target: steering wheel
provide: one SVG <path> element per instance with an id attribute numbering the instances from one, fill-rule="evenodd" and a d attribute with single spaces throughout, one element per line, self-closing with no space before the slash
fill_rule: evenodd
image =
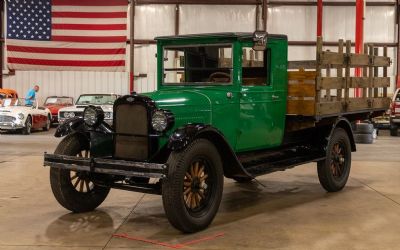
<path id="1" fill-rule="evenodd" d="M 213 72 L 209 77 L 208 81 L 211 82 L 212 82 L 229 83 L 231 80 L 231 75 L 227 73 L 223 72 Z"/>

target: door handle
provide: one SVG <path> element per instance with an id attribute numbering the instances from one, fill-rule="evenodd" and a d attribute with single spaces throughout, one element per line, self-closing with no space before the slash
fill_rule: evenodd
<path id="1" fill-rule="evenodd" d="M 272 99 L 276 99 L 274 100 L 279 99 L 279 96 L 273 95 L 272 94 Z"/>

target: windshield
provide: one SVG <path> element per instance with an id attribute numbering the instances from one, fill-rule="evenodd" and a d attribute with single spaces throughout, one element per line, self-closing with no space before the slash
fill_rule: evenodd
<path id="1" fill-rule="evenodd" d="M 118 98 L 117 97 L 116 95 L 81 95 L 78 99 L 76 103 L 76 105 L 113 105 L 114 101 Z"/>
<path id="2" fill-rule="evenodd" d="M 233 68 L 232 59 L 232 44 L 219 44 L 217 45 L 173 46 L 164 48 L 164 52 L 163 59 L 164 63 L 163 72 L 164 77 L 163 82 L 164 85 L 199 85 L 203 86 L 208 85 L 222 85 L 231 84 L 233 76 L 232 75 Z"/>
<path id="3" fill-rule="evenodd" d="M 36 103 L 37 102 L 33 101 L 33 105 L 26 105 L 25 100 L 26 99 L 21 98 L 17 99 L 5 98 L 7 99 L 3 99 L 0 104 L 4 107 L 13 106 L 36 106 Z"/>
<path id="4" fill-rule="evenodd" d="M 72 105 L 73 103 L 73 102 L 72 98 L 66 97 L 50 97 L 46 99 L 45 104 L 46 105 L 52 105 L 50 104 L 59 105 Z"/>

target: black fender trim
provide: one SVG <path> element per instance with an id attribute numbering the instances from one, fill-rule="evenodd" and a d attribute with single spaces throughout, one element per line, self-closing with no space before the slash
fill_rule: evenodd
<path id="1" fill-rule="evenodd" d="M 340 128 L 344 129 L 347 133 L 349 137 L 351 146 L 352 153 L 356 151 L 356 145 L 354 137 L 353 132 L 352 126 L 348 119 L 347 119 L 343 117 L 338 117 L 332 128 L 328 138 L 331 138 L 333 132 L 336 128 Z"/>
<path id="2" fill-rule="evenodd" d="M 215 128 L 210 125 L 202 124 L 189 124 L 175 130 L 169 138 L 168 145 L 167 147 L 172 151 L 181 151 L 187 147 L 193 141 L 198 138 L 204 138 L 208 140 L 214 144 L 218 150 L 222 159 L 223 163 L 223 168 L 225 177 L 229 178 L 238 177 L 246 177 L 255 178 L 247 172 L 238 159 L 235 153 L 229 144 L 226 140 L 224 136 L 219 130 Z"/>
<path id="3" fill-rule="evenodd" d="M 74 132 L 87 132 L 85 126 L 83 118 L 78 117 L 74 117 L 67 120 L 63 123 L 58 126 L 54 135 L 56 137 L 63 137 Z"/>

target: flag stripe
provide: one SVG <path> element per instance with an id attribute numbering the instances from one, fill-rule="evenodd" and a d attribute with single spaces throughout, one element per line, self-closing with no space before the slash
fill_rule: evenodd
<path id="1" fill-rule="evenodd" d="M 58 29 L 54 29 L 52 32 L 52 36 L 78 36 L 76 35 L 83 37 L 118 37 L 125 36 L 125 40 L 126 38 L 126 34 L 125 30 L 86 30 L 82 32 L 83 31 L 77 30 L 70 30 Z"/>
<path id="2" fill-rule="evenodd" d="M 55 6 L 53 5 L 50 9 L 54 12 L 127 12 L 127 6 L 106 6 L 108 7 L 100 6 Z"/>
<path id="3" fill-rule="evenodd" d="M 74 66 L 70 66 L 66 68 L 65 66 L 50 66 L 44 65 L 36 66 L 38 65 L 20 64 L 8 63 L 9 68 L 27 71 L 35 71 L 39 70 L 54 71 L 102 71 L 110 71 L 117 72 L 115 71 L 121 72 L 125 71 L 125 66 L 105 67 L 88 67 Z"/>
<path id="4" fill-rule="evenodd" d="M 79 61 L 83 60 L 88 61 L 101 61 L 112 60 L 110 61 L 124 60 L 126 56 L 123 54 L 115 54 L 111 56 L 107 54 L 101 54 L 103 55 L 96 54 L 92 55 L 70 54 L 64 54 L 60 56 L 59 54 L 49 54 L 51 53 L 45 54 L 41 53 L 21 52 L 17 52 L 13 51 L 15 52 L 10 52 L 10 57 L 15 58 L 26 58 L 40 60 L 53 60 L 74 61 Z"/>
<path id="5" fill-rule="evenodd" d="M 56 29 L 75 30 L 123 30 L 125 33 L 126 31 L 127 25 L 125 24 L 70 24 L 66 23 L 68 24 L 52 24 L 52 29 Z"/>
<path id="6" fill-rule="evenodd" d="M 43 60 L 36 59 L 20 58 L 8 57 L 8 62 L 11 63 L 22 64 L 35 65 L 56 66 L 67 66 L 65 67 L 72 66 L 93 67 L 108 67 L 121 66 L 125 66 L 125 60 L 118 60 L 96 61 L 87 61 L 65 60 L 47 60 L 41 59 Z"/>
<path id="7" fill-rule="evenodd" d="M 49 48 L 47 47 L 56 48 L 69 48 L 84 49 L 88 48 L 88 49 L 92 48 L 105 49 L 115 49 L 126 48 L 125 44 L 121 43 L 98 43 L 94 44 L 97 46 L 87 46 L 87 44 L 79 43 L 62 42 L 48 41 L 34 41 L 34 43 L 31 42 L 33 41 L 27 40 L 7 39 L 7 45 L 22 46 L 31 47 L 31 46 L 43 48 Z"/>
<path id="8" fill-rule="evenodd" d="M 80 43 L 106 43 L 111 42 L 109 43 L 122 42 L 126 42 L 127 39 L 126 36 L 105 37 L 104 37 L 84 36 L 52 36 L 52 40 L 55 41 L 75 42 Z"/>
<path id="9" fill-rule="evenodd" d="M 55 6 L 94 6 L 92 5 L 101 6 L 127 6 L 128 4 L 128 0 L 80 0 L 52 0 L 52 5 Z"/>
<path id="10" fill-rule="evenodd" d="M 51 54 L 69 54 L 90 55 L 107 55 L 120 54 L 125 55 L 126 51 L 126 49 L 125 48 L 113 49 L 93 49 L 87 48 L 89 49 L 69 48 L 57 48 L 37 47 L 19 46 L 7 45 L 7 49 L 8 51 L 19 52 L 36 53 Z"/>
<path id="11" fill-rule="evenodd" d="M 127 16 L 127 12 L 52 12 L 52 17 L 55 18 L 85 18 L 83 19 L 90 18 L 126 18 Z"/>
<path id="12" fill-rule="evenodd" d="M 82 18 L 52 18 L 52 24 L 62 24 L 66 23 L 71 24 L 126 24 L 127 22 L 127 18 L 104 18 L 100 19 L 94 18 L 90 18 L 84 19 L 84 23 Z"/>

